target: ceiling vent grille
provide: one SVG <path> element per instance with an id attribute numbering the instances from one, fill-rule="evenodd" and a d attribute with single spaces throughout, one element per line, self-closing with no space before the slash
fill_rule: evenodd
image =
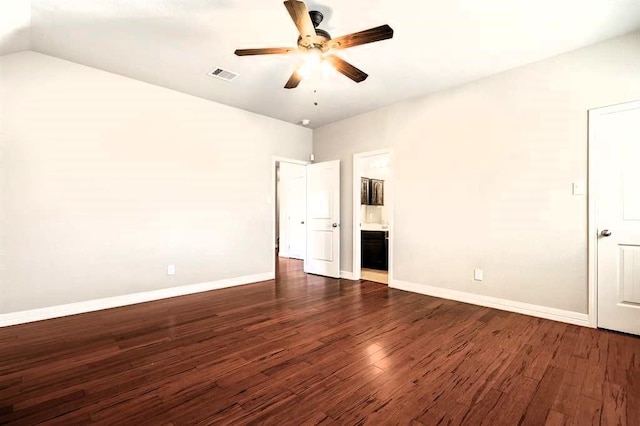
<path id="1" fill-rule="evenodd" d="M 231 81 L 238 77 L 238 74 L 221 68 L 214 68 L 213 70 L 208 73 L 208 75 L 219 79 L 227 81 Z"/>

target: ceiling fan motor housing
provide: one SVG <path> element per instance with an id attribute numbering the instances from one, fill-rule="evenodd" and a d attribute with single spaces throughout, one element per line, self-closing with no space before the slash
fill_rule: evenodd
<path id="1" fill-rule="evenodd" d="M 309 11 L 309 14 L 312 22 L 315 28 L 317 28 L 322 21 L 324 17 L 322 13 L 318 11 Z"/>
<path id="2" fill-rule="evenodd" d="M 310 17 L 315 29 L 316 35 L 312 40 L 305 40 L 304 43 L 301 36 L 298 37 L 298 46 L 302 49 L 321 48 L 323 44 L 331 39 L 330 35 L 327 31 L 317 28 L 323 19 L 323 14 L 318 11 L 310 11 L 309 14 Z"/>

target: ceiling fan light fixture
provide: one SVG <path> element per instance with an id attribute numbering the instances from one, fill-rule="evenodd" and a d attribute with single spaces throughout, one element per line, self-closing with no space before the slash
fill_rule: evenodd
<path id="1" fill-rule="evenodd" d="M 315 47 L 308 49 L 308 50 L 305 55 L 305 61 L 311 65 L 319 66 L 322 60 L 323 56 L 323 54 L 321 49 L 316 47 Z"/>
<path id="2" fill-rule="evenodd" d="M 306 79 L 314 75 L 321 67 L 324 61 L 323 60 L 322 51 L 318 48 L 310 48 L 304 53 L 303 58 L 302 65 L 299 67 L 298 72 L 299 75 Z"/>
<path id="3" fill-rule="evenodd" d="M 332 64 L 329 61 L 323 60 L 321 64 L 321 72 L 322 78 L 326 80 L 336 73 L 336 71 Z"/>

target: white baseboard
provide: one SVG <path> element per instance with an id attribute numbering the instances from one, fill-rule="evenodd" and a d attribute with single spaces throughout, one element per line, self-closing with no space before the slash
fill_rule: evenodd
<path id="1" fill-rule="evenodd" d="M 589 319 L 587 314 L 520 302 L 453 290 L 438 287 L 395 280 L 388 287 L 445 299 L 446 299 L 512 312 L 528 315 L 581 326 L 589 327 Z"/>
<path id="2" fill-rule="evenodd" d="M 4 314 L 0 314 L 0 327 L 3 327 L 25 323 L 107 309 L 146 302 L 231 287 L 275 279 L 274 272 L 264 273 L 210 282 L 175 287 L 106 298 L 35 309 Z"/>
<path id="3" fill-rule="evenodd" d="M 355 280 L 353 272 L 347 271 L 341 271 L 340 273 L 341 279 L 351 280 Z"/>

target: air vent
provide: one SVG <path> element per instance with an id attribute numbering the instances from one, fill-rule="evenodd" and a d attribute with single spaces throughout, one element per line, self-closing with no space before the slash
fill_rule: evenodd
<path id="1" fill-rule="evenodd" d="M 214 77 L 227 81 L 231 81 L 238 77 L 238 74 L 230 71 L 219 68 L 214 68 L 213 70 L 208 73 L 208 75 Z"/>

